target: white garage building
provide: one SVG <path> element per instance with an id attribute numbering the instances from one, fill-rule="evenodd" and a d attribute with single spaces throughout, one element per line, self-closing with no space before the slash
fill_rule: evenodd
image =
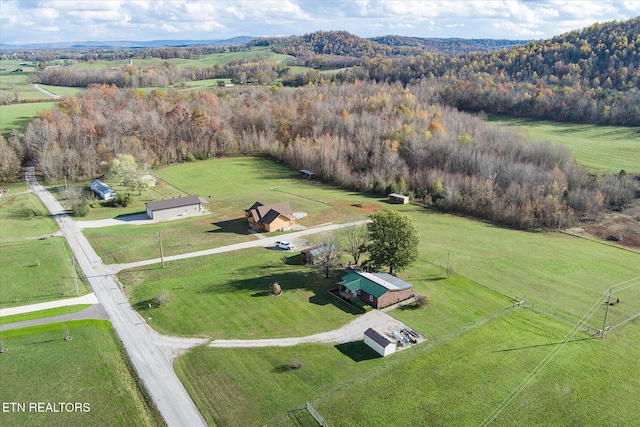
<path id="1" fill-rule="evenodd" d="M 146 205 L 146 211 L 148 218 L 156 220 L 164 220 L 175 219 L 208 213 L 210 205 L 208 201 L 198 196 L 189 196 L 159 201 L 149 202 Z"/>
<path id="2" fill-rule="evenodd" d="M 390 340 L 383 334 L 376 330 L 372 328 L 368 328 L 364 333 L 364 343 L 366 344 L 383 357 L 392 354 L 396 352 L 397 344 L 395 340 Z"/>

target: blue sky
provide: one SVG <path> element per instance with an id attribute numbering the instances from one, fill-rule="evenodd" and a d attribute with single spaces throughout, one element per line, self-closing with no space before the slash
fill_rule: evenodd
<path id="1" fill-rule="evenodd" d="M 151 0 L 101 0 L 82 1 L 60 0 L 34 1 L 0 0 L 0 42 L 14 44 L 67 41 L 157 40 L 170 39 L 184 40 L 223 39 L 239 36 L 267 36 L 300 35 L 320 30 L 345 30 L 362 37 L 389 35 L 402 35 L 420 37 L 440 37 L 515 39 L 543 39 L 598 22 L 627 19 L 640 16 L 640 0 L 613 1 L 599 0 L 391 0 L 250 0 L 243 1 Z"/>

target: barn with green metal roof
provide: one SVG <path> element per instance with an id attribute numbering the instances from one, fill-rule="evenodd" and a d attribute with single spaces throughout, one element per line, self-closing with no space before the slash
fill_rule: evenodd
<path id="1" fill-rule="evenodd" d="M 393 304 L 410 298 L 413 294 L 413 290 L 412 285 L 390 274 L 381 272 L 371 273 L 359 271 L 352 271 L 343 277 L 339 285 L 350 291 L 353 297 L 357 297 L 364 302 L 375 308 L 383 308 Z"/>

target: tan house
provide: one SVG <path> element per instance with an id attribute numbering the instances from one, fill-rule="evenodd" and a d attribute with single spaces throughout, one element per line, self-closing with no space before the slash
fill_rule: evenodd
<path id="1" fill-rule="evenodd" d="M 284 202 L 268 205 L 264 205 L 259 202 L 255 202 L 249 209 L 245 210 L 246 216 L 250 227 L 254 230 L 268 232 L 292 229 L 296 224 L 296 218 L 293 214 L 289 202 Z"/>

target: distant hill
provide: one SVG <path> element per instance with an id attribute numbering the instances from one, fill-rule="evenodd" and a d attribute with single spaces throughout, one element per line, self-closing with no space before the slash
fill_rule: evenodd
<path id="1" fill-rule="evenodd" d="M 489 39 L 438 38 L 422 38 L 388 35 L 386 36 L 372 38 L 369 40 L 391 47 L 396 54 L 419 54 L 423 52 L 432 52 L 453 55 L 459 55 L 474 52 L 489 52 L 497 50 L 526 44 L 528 41 L 523 40 Z"/>
<path id="2" fill-rule="evenodd" d="M 244 45 L 251 42 L 256 37 L 244 36 L 240 36 L 227 39 L 197 40 L 163 40 L 141 41 L 90 41 L 68 42 L 41 43 L 16 45 L 1 43 L 0 49 L 4 50 L 21 49 L 81 49 L 120 48 L 181 47 L 207 45 L 223 46 L 236 45 Z"/>
<path id="3" fill-rule="evenodd" d="M 453 55 L 459 55 L 474 52 L 487 52 L 526 44 L 528 41 L 516 40 L 470 39 L 454 38 L 421 38 L 391 35 L 371 38 L 363 38 L 344 31 L 319 31 L 301 36 L 293 36 L 255 39 L 251 44 L 258 46 L 271 46 L 275 52 L 292 55 L 298 57 L 306 57 L 318 55 L 348 56 L 354 58 L 405 55 L 418 55 L 426 52 L 430 52 Z"/>

